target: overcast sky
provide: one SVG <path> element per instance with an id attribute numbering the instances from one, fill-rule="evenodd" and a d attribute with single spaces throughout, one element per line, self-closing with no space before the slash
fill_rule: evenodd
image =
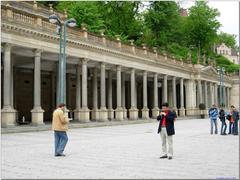
<path id="1" fill-rule="evenodd" d="M 220 27 L 220 31 L 226 32 L 230 34 L 234 34 L 238 36 L 237 37 L 236 40 L 239 45 L 238 39 L 239 33 L 239 1 L 237 0 L 210 0 L 208 3 L 209 6 L 214 8 L 218 9 L 221 15 L 218 18 L 219 22 L 223 25 Z M 192 7 L 190 6 L 194 5 L 194 1 L 184 0 L 180 0 L 181 4 L 182 7 L 187 8 Z"/>

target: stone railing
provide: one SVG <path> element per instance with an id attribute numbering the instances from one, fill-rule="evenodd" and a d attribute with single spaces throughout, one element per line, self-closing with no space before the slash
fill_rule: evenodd
<path id="1" fill-rule="evenodd" d="M 83 42 L 90 44 L 99 46 L 99 47 L 117 51 L 123 53 L 129 54 L 154 61 L 160 61 L 169 64 L 176 64 L 177 66 L 192 67 L 191 63 L 187 63 L 182 60 L 180 61 L 166 55 L 159 54 L 156 49 L 156 48 L 152 50 L 147 48 L 144 44 L 140 47 L 135 46 L 132 41 L 130 45 L 129 44 L 125 44 L 120 41 L 119 37 L 115 40 L 111 40 L 105 37 L 104 34 L 98 35 L 91 33 L 87 31 L 86 27 L 80 28 L 68 28 L 68 39 L 69 41 L 73 40 Z M 27 2 L 4 2 L 1 6 L 2 22 L 6 21 L 13 22 L 16 24 L 20 24 L 24 27 L 28 27 L 37 30 L 41 32 L 45 32 L 49 34 L 49 36 L 56 35 L 56 25 L 50 23 L 48 20 L 49 15 L 53 13 L 45 8 L 36 6 L 36 4 Z M 60 16 L 64 16 L 62 14 L 56 13 Z"/>

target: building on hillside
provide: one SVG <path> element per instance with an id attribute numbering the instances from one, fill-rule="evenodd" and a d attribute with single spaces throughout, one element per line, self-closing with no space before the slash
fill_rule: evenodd
<path id="1" fill-rule="evenodd" d="M 239 61 L 238 52 L 234 49 L 227 46 L 225 45 L 227 44 L 223 43 L 222 44 L 216 47 L 217 54 L 221 54 L 222 55 L 228 59 L 235 64 L 239 64 Z"/>
<path id="2" fill-rule="evenodd" d="M 181 8 L 180 9 L 180 16 L 188 16 L 188 14 L 187 9 Z"/>

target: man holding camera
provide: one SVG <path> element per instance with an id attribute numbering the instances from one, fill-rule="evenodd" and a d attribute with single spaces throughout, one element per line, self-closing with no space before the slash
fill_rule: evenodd
<path id="1" fill-rule="evenodd" d="M 176 118 L 176 113 L 171 111 L 170 111 L 168 103 L 167 102 L 162 104 L 162 110 L 157 118 L 158 122 L 159 120 L 158 134 L 159 132 L 161 137 L 162 143 L 162 153 L 163 153 L 160 159 L 167 158 L 170 160 L 172 159 L 173 155 L 173 137 L 171 137 L 175 134 L 174 123 L 174 122 Z M 168 143 L 168 152 L 167 149 L 167 144 L 165 143 Z"/>

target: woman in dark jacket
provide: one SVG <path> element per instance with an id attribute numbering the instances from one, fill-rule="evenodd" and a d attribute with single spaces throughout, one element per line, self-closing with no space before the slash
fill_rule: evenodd
<path id="1" fill-rule="evenodd" d="M 226 129 L 227 127 L 225 119 L 225 111 L 222 109 L 220 109 L 219 114 L 219 118 L 222 124 L 221 127 L 221 135 L 226 135 Z"/>

